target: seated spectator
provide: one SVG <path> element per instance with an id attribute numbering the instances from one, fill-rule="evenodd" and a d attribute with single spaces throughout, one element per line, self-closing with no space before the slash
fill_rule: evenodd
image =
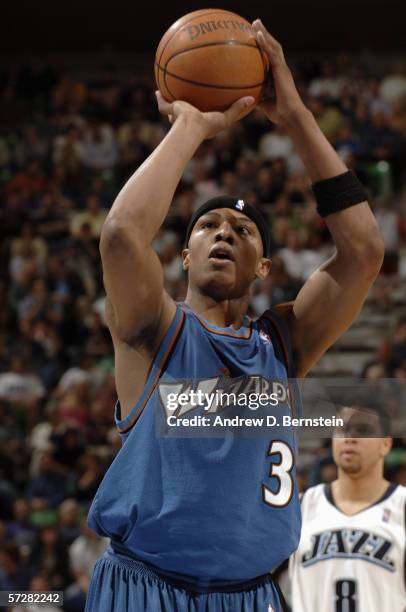
<path id="1" fill-rule="evenodd" d="M 52 590 L 63 590 L 70 581 L 70 577 L 68 555 L 66 546 L 57 527 L 49 525 L 41 528 L 38 533 L 31 552 L 29 562 L 30 566 L 38 572 L 44 572 L 50 583 Z"/>
<path id="2" fill-rule="evenodd" d="M 66 498 L 66 479 L 60 466 L 55 460 L 51 451 L 45 451 L 42 456 L 40 462 L 38 475 L 29 480 L 25 493 L 26 497 L 30 502 L 33 509 L 40 510 L 46 508 L 57 508 L 62 501 Z"/>
<path id="3" fill-rule="evenodd" d="M 87 525 L 86 520 L 83 520 L 81 524 L 82 533 L 71 545 L 69 549 L 69 558 L 71 570 L 76 579 L 78 579 L 86 592 L 96 562 L 106 549 L 109 543 L 109 539 L 100 537 L 93 532 Z"/>
<path id="4" fill-rule="evenodd" d="M 89 502 L 92 500 L 102 479 L 102 470 L 99 459 L 93 454 L 89 453 L 85 453 L 81 455 L 78 463 L 77 478 L 75 486 L 75 496 L 78 501 Z"/>
<path id="5" fill-rule="evenodd" d="M 85 520 L 81 524 L 82 533 L 71 545 L 69 549 L 69 557 L 71 573 L 74 575 L 74 581 L 65 592 L 64 603 L 68 612 L 82 612 L 84 607 L 91 577 L 95 563 L 105 550 L 109 542 L 108 538 L 101 538 L 95 534 L 88 528 Z"/>
<path id="6" fill-rule="evenodd" d="M 322 103 L 321 99 L 310 97 L 308 101 L 308 105 L 314 116 L 320 128 L 326 137 L 331 140 L 336 136 L 337 132 L 343 121 L 343 115 L 337 106 L 325 105 Z"/>
<path id="7" fill-rule="evenodd" d="M 73 471 L 85 449 L 85 440 L 83 432 L 83 424 L 80 428 L 73 418 L 67 415 L 62 420 L 63 425 L 51 434 L 51 442 L 54 448 L 53 458 L 63 472 L 66 473 Z M 72 412 L 78 413 L 80 409 L 79 406 L 83 407 L 88 401 L 88 389 L 86 389 L 86 399 L 80 396 L 77 387 L 75 390 L 75 396 L 77 399 L 77 405 L 72 404 Z M 82 414 L 83 419 L 87 418 L 87 414 Z M 68 412 L 66 406 L 64 411 Z"/>
<path id="8" fill-rule="evenodd" d="M 344 154 L 359 155 L 363 153 L 363 146 L 356 134 L 354 134 L 349 123 L 343 123 L 337 131 L 336 138 L 334 144 L 334 146 L 338 153 L 340 155 Z"/>
<path id="9" fill-rule="evenodd" d="M 5 188 L 7 194 L 8 193 L 17 192 L 24 193 L 25 198 L 30 201 L 36 196 L 38 196 L 45 191 L 47 184 L 47 179 L 44 173 L 41 163 L 38 159 L 32 159 L 27 164 L 25 168 L 20 172 L 14 175 L 8 182 Z"/>
<path id="10" fill-rule="evenodd" d="M 102 124 L 94 118 L 85 128 L 81 137 L 78 150 L 80 160 L 85 167 L 92 170 L 103 170 L 113 168 L 117 162 L 118 156 L 114 132 L 110 126 L 106 124 Z"/>
<path id="11" fill-rule="evenodd" d="M 0 549 L 0 591 L 11 591 L 26 590 L 28 586 L 31 574 L 30 570 L 22 564 L 21 556 L 18 547 L 12 544 L 8 544 Z"/>
<path id="12" fill-rule="evenodd" d="M 70 179 L 79 180 L 81 172 L 80 143 L 80 138 L 81 132 L 79 127 L 71 123 L 67 128 L 65 134 L 57 136 L 54 140 L 53 147 L 53 162 L 63 171 L 64 175 Z"/>
<path id="13" fill-rule="evenodd" d="M 18 309 L 18 315 L 20 319 L 24 319 L 31 322 L 45 320 L 58 325 L 63 321 L 63 305 L 57 300 L 55 295 L 51 296 L 48 289 L 45 278 L 36 278 L 32 284 L 31 290 L 27 294 L 20 302 Z"/>
<path id="14" fill-rule="evenodd" d="M 43 191 L 39 201 L 39 206 L 32 214 L 32 218 L 35 228 L 36 234 L 41 235 L 53 249 L 63 241 L 67 239 L 69 235 L 69 226 L 67 214 L 62 204 L 61 200 L 56 197 L 55 194 L 49 191 Z"/>
<path id="15" fill-rule="evenodd" d="M 79 505 L 75 499 L 69 498 L 62 502 L 58 509 L 58 522 L 59 530 L 62 540 L 66 545 L 70 546 L 75 539 L 78 538 L 81 532 L 80 527 L 80 509 Z"/>
<path id="16" fill-rule="evenodd" d="M 23 357 L 19 355 L 13 355 L 10 359 L 8 371 L 0 374 L 0 398 L 4 399 L 12 403 L 17 403 L 21 405 L 30 405 L 42 398 L 45 394 L 45 389 L 39 378 L 30 371 L 28 365 Z"/>
<path id="17" fill-rule="evenodd" d="M 89 224 L 93 238 L 100 239 L 101 232 L 107 213 L 106 211 L 101 209 L 100 201 L 96 195 L 88 195 L 86 202 L 86 211 L 74 213 L 71 220 L 70 229 L 71 233 L 74 237 L 78 237 L 80 233 L 80 230 L 84 223 Z"/>
<path id="18" fill-rule="evenodd" d="M 25 194 L 19 192 L 13 191 L 8 194 L 6 193 L 3 197 L 4 199 L 0 208 L 0 236 L 4 242 L 4 240 L 11 237 L 20 237 L 21 226 L 29 220 L 29 214 Z"/>
<path id="19" fill-rule="evenodd" d="M 282 127 L 276 125 L 270 132 L 261 137 L 259 144 L 259 153 L 262 159 L 271 160 L 279 158 L 287 160 L 293 153 L 293 142 Z"/>
<path id="20" fill-rule="evenodd" d="M 392 73 L 384 77 L 381 82 L 379 88 L 379 92 L 380 96 L 391 104 L 395 103 L 400 99 L 406 95 L 406 74 L 405 67 L 403 62 L 397 62 Z"/>
<path id="21" fill-rule="evenodd" d="M 270 295 L 271 305 L 287 302 L 293 300 L 295 298 L 301 287 L 301 282 L 293 278 L 288 274 L 285 263 L 280 256 L 273 256 L 272 261 L 273 273 L 267 278 L 267 284 Z"/>
<path id="22" fill-rule="evenodd" d="M 13 239 L 10 245 L 10 264 L 9 268 L 11 277 L 14 278 L 18 275 L 27 257 L 35 259 L 39 269 L 44 269 L 47 258 L 48 247 L 45 241 L 40 236 L 35 234 L 33 224 L 29 222 L 22 224 L 20 237 Z"/>
<path id="23" fill-rule="evenodd" d="M 142 139 L 140 122 L 135 122 L 130 125 L 127 125 L 127 130 L 121 130 L 120 139 L 120 153 L 118 165 L 118 169 L 119 173 L 118 180 L 122 184 L 129 178 L 134 171 L 134 169 L 141 165 L 151 152 L 150 148 Z"/>
<path id="24" fill-rule="evenodd" d="M 11 541 L 19 547 L 24 546 L 32 546 L 36 535 L 36 530 L 32 523 L 30 518 L 31 510 L 30 505 L 25 498 L 20 498 L 15 500 L 13 508 L 14 514 L 13 519 L 7 525 L 7 534 Z"/>
<path id="25" fill-rule="evenodd" d="M 345 80 L 336 74 L 331 61 L 325 60 L 322 64 L 319 76 L 316 77 L 311 80 L 308 90 L 311 96 L 319 97 L 323 96 L 333 100 L 339 98 L 341 91 L 345 84 Z"/>
<path id="26" fill-rule="evenodd" d="M 305 280 L 305 268 L 303 256 L 304 254 L 304 247 L 306 239 L 306 233 L 302 230 L 290 228 L 286 234 L 286 246 L 279 251 L 279 256 L 284 261 L 288 273 L 292 278 L 300 280 Z"/>

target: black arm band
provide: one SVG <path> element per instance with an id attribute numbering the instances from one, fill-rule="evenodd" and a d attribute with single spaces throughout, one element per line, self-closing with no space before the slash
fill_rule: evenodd
<path id="1" fill-rule="evenodd" d="M 312 188 L 317 204 L 317 211 L 322 218 L 345 209 L 367 200 L 367 193 L 358 179 L 350 170 L 344 173 L 335 177 L 319 181 L 313 184 Z"/>

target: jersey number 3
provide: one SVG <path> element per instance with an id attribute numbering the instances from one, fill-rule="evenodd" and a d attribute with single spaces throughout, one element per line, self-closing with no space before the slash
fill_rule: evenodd
<path id="1" fill-rule="evenodd" d="M 294 459 L 292 451 L 288 444 L 282 441 L 272 441 L 268 451 L 268 456 L 279 455 L 279 461 L 272 462 L 269 476 L 277 479 L 276 490 L 272 490 L 267 486 L 263 484 L 262 487 L 263 500 L 269 505 L 273 507 L 284 507 L 290 502 L 293 493 L 294 483 L 291 473 L 294 465 Z"/>

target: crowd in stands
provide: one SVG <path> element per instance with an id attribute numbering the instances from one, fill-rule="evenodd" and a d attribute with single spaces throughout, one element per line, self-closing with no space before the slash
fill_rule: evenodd
<path id="1" fill-rule="evenodd" d="M 0 71 L 0 590 L 64 590 L 66 612 L 82 611 L 93 565 L 107 545 L 86 527 L 86 512 L 104 473 L 122 444 L 113 424 L 115 393 L 112 344 L 104 319 L 104 291 L 98 244 L 104 220 L 121 185 L 155 148 L 170 127 L 157 113 L 152 84 L 135 82 L 134 76 L 118 80 L 110 70 L 104 78 L 84 77 L 36 62 L 29 65 L 15 65 Z M 179 301 L 185 298 L 186 280 L 179 257 L 188 220 L 197 206 L 218 194 L 237 195 L 261 210 L 268 220 L 272 236 L 272 274 L 255 288 L 249 315 L 255 317 L 274 304 L 294 299 L 307 277 L 334 252 L 325 223 L 317 216 L 308 178 L 287 134 L 255 110 L 249 117 L 199 147 L 176 192 L 166 224 L 153 242 L 162 262 L 167 290 Z M 392 292 L 406 280 L 406 71 L 395 60 L 380 73 L 374 65 L 358 64 L 356 58 L 336 57 L 325 62 L 314 58 L 295 67 L 296 80 L 304 99 L 331 143 L 365 184 L 385 238 L 387 252 L 372 302 L 377 312 L 390 313 Z M 353 374 L 373 378 L 406 378 L 406 320 L 404 316 L 377 348 L 376 356 Z M 406 452 L 400 443 L 393 477 L 406 484 Z M 317 478 L 327 480 L 335 477 L 331 462 L 323 464 L 326 448 L 319 449 Z M 303 487 L 309 482 L 309 474 L 301 473 Z M 48 605 L 48 612 L 59 609 Z"/>

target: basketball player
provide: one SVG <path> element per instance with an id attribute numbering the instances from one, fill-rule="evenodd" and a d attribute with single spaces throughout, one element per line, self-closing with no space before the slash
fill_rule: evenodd
<path id="1" fill-rule="evenodd" d="M 276 380 L 282 390 L 280 410 L 290 410 L 287 392 L 290 377 L 304 376 L 333 342 L 346 330 L 358 314 L 382 263 L 383 247 L 377 224 L 366 201 L 364 190 L 335 153 L 300 98 L 280 46 L 258 20 L 252 25 L 260 45 L 270 58 L 277 100 L 262 107 L 270 120 L 283 126 L 292 138 L 312 180 L 320 214 L 324 216 L 336 244 L 337 254 L 308 280 L 293 303 L 283 305 L 254 322 L 246 318 L 253 281 L 265 278 L 270 270 L 268 229 L 259 212 L 238 198 L 218 198 L 203 205 L 191 219 L 182 256 L 189 280 L 185 303 L 178 306 L 164 290 L 162 267 L 151 245 L 165 219 L 183 171 L 199 145 L 250 112 L 254 106 L 251 98 L 240 99 L 226 112 L 203 113 L 185 102 L 168 103 L 157 93 L 159 109 L 174 124 L 165 138 L 119 193 L 105 222 L 100 245 L 107 299 L 106 313 L 115 348 L 115 370 L 118 399 L 115 418 L 124 443 L 101 483 L 89 513 L 89 525 L 98 533 L 111 538 L 111 547 L 95 566 L 86 608 L 95 612 L 130 611 L 166 612 L 283 611 L 279 592 L 268 572 L 295 551 L 300 537 L 300 511 L 295 475 L 295 440 L 289 428 L 270 428 L 268 439 L 231 435 L 195 438 L 157 435 L 156 425 L 164 411 L 168 389 L 210 391 L 233 385 L 241 391 L 272 389 Z M 182 406 L 183 415 L 194 406 Z M 272 414 L 273 406 L 263 408 Z"/>
<path id="2" fill-rule="evenodd" d="M 344 421 L 344 436 L 341 431 L 333 439 L 333 456 L 338 469 L 338 478 L 330 485 L 321 484 L 307 490 L 302 497 L 302 533 L 298 549 L 290 561 L 293 612 L 311 612 L 315 611 L 332 612 L 404 612 L 406 608 L 405 566 L 406 542 L 406 487 L 389 483 L 383 476 L 384 460 L 392 445 L 389 427 L 389 420 L 382 410 L 370 401 L 342 408 L 340 415 Z"/>

